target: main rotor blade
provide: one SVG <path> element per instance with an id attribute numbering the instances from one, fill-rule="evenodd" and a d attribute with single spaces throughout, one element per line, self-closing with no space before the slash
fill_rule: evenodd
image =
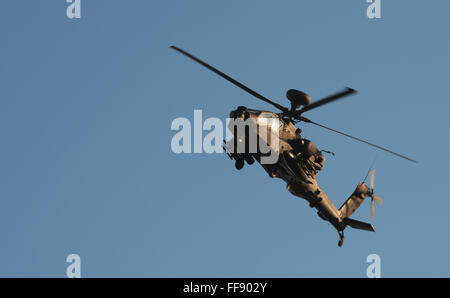
<path id="1" fill-rule="evenodd" d="M 332 102 L 342 98 L 349 95 L 356 93 L 357 91 L 351 88 L 347 87 L 346 88 L 346 89 L 338 93 L 331 95 L 320 100 L 314 102 L 304 107 L 298 111 L 298 114 L 301 114 L 305 112 L 316 108 L 321 106 Z"/>
<path id="2" fill-rule="evenodd" d="M 369 142 L 364 140 L 347 134 L 336 130 L 331 128 L 312 121 L 309 119 L 302 116 L 298 119 L 307 123 L 310 123 L 315 125 L 326 129 L 345 136 L 363 143 L 367 144 L 376 148 L 387 152 L 402 158 L 415 163 L 419 162 L 415 160 L 400 154 L 392 151 L 388 149 Z"/>
<path id="3" fill-rule="evenodd" d="M 233 84 L 259 99 L 274 106 L 284 112 L 290 111 L 286 108 L 270 100 L 251 89 L 239 82 L 210 65 L 201 60 L 185 51 L 175 46 L 171 46 L 169 47 L 181 53 L 214 72 L 223 78 L 227 80 Z"/>

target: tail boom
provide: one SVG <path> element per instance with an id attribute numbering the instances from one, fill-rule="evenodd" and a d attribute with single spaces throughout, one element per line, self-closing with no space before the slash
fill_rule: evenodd
<path id="1" fill-rule="evenodd" d="M 370 194 L 370 190 L 368 186 L 363 182 L 359 184 L 358 184 L 355 190 L 352 194 L 347 200 L 340 208 L 339 210 L 341 217 L 341 218 L 345 219 L 350 217 L 361 205 L 366 197 Z"/>

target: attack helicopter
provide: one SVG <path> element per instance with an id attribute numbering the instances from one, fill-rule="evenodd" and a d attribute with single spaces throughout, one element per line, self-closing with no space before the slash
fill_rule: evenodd
<path id="1" fill-rule="evenodd" d="M 302 122 L 315 125 L 371 146 L 412 162 L 417 163 L 417 161 L 408 157 L 372 143 L 315 122 L 303 116 L 304 113 L 333 102 L 356 93 L 354 89 L 348 87 L 341 91 L 311 103 L 311 97 L 304 92 L 293 89 L 287 91 L 286 96 L 291 104 L 289 109 L 265 97 L 205 62 L 185 51 L 175 46 L 171 46 L 172 49 L 186 56 L 217 74 L 226 80 L 262 101 L 266 102 L 281 111 L 280 113 L 253 109 L 241 106 L 230 113 L 230 119 L 252 120 L 259 130 L 245 130 L 237 129 L 236 124 L 228 129 L 233 132 L 233 139 L 224 142 L 223 148 L 230 159 L 234 160 L 236 169 L 241 170 L 245 164 L 251 165 L 257 160 L 271 178 L 279 178 L 285 181 L 289 192 L 295 196 L 306 200 L 311 208 L 315 208 L 319 217 L 328 222 L 338 231 L 338 246 L 342 247 L 344 239 L 344 231 L 347 226 L 357 229 L 374 232 L 374 228 L 371 224 L 350 218 L 367 197 L 371 197 L 371 219 L 374 219 L 374 202 L 381 204 L 382 199 L 374 194 L 374 176 L 375 170 L 369 169 L 365 179 L 357 185 L 354 191 L 339 209 L 334 205 L 325 192 L 321 189 L 316 180 L 318 173 L 324 166 L 326 159 L 323 153 L 328 151 L 321 151 L 309 140 L 301 136 L 302 130 L 294 125 Z M 265 136 L 262 141 L 278 154 L 276 162 L 271 164 L 261 162 L 266 152 L 262 152 L 258 146 L 256 151 L 249 150 L 248 144 L 252 133 L 260 138 L 259 132 L 265 129 L 271 130 L 270 126 L 274 121 L 269 120 L 275 120 L 281 125 L 277 125 L 277 143 L 272 138 Z M 370 173 L 370 186 L 364 183 Z M 245 146 L 239 146 L 241 142 Z"/>

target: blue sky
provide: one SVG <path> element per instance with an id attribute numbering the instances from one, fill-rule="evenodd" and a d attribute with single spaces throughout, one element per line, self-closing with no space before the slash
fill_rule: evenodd
<path id="1" fill-rule="evenodd" d="M 368 20 L 365 1 L 126 1 L 82 1 L 82 18 L 74 21 L 66 18 L 66 1 L 1 1 L 0 94 L 0 235 L 0 277 L 65 277 L 67 254 L 80 254 L 83 277 L 365 277 L 367 255 L 375 253 L 381 256 L 383 277 L 450 277 L 449 199 L 447 193 L 450 143 L 448 137 L 450 42 L 448 36 L 450 3 L 443 1 L 382 1 L 382 19 Z M 337 232 L 319 218 L 306 202 L 291 195 L 281 180 L 270 179 L 258 164 L 238 172 L 224 154 L 174 154 L 170 148 L 172 120 L 180 116 L 193 120 L 194 109 L 203 109 L 203 116 L 224 118 L 239 105 L 263 109 L 271 108 L 169 48 L 173 44 L 186 49 L 268 97 L 287 106 L 286 89 L 303 89 L 315 100 L 348 86 L 359 90 L 357 95 L 307 113 L 308 118 L 385 146 L 421 161 L 416 165 L 323 130 L 302 123 L 303 134 L 321 149 L 334 151 L 318 178 L 321 187 L 339 207 L 362 179 L 375 157 L 376 191 L 385 201 L 376 211 L 375 233 L 347 229 L 344 247 L 337 248 Z M 370 217 L 368 201 L 352 217 L 367 222 Z"/>

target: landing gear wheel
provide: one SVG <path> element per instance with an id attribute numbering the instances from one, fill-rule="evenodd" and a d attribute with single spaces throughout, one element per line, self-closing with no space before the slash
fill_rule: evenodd
<path id="1" fill-rule="evenodd" d="M 245 156 L 245 161 L 250 165 L 252 165 L 254 163 L 254 159 L 251 155 L 247 154 Z"/>
<path id="2" fill-rule="evenodd" d="M 341 247 L 342 247 L 343 243 L 343 242 L 342 238 L 340 241 L 339 239 L 338 246 Z"/>
<path id="3" fill-rule="evenodd" d="M 241 170 L 244 166 L 244 159 L 238 158 L 237 160 L 236 158 L 235 166 L 237 170 Z"/>

